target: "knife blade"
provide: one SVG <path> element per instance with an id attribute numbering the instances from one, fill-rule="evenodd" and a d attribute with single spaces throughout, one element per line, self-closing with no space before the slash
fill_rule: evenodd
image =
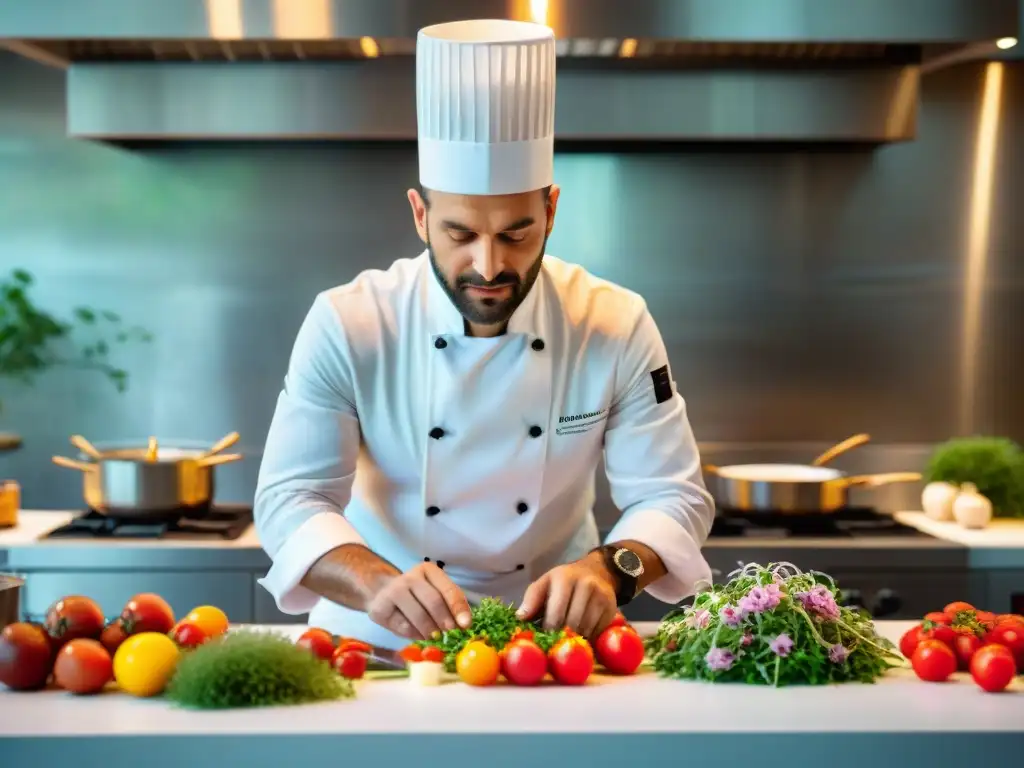
<path id="1" fill-rule="evenodd" d="M 406 664 L 397 651 L 392 650 L 377 646 L 370 645 L 370 650 L 367 670 L 406 670 Z"/>

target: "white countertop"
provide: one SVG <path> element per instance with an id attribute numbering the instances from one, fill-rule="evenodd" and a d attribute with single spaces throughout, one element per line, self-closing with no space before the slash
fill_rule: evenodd
<path id="1" fill-rule="evenodd" d="M 1024 679 L 1020 678 L 1003 694 L 986 694 L 963 675 L 942 685 L 920 682 L 910 670 L 897 669 L 875 684 L 849 684 L 775 689 L 753 685 L 686 682 L 661 679 L 652 672 L 621 678 L 596 676 L 584 687 L 545 686 L 534 689 L 500 685 L 480 689 L 456 682 L 436 688 L 416 688 L 406 679 L 360 680 L 355 700 L 300 706 L 196 713 L 176 708 L 161 699 L 140 700 L 112 691 L 99 696 L 79 697 L 53 690 L 31 693 L 0 692 L 0 737 L 224 735 L 558 733 L 798 733 L 1021 732 L 1024 727 Z M 878 622 L 879 632 L 895 640 L 911 624 L 907 622 Z M 305 627 L 265 627 L 293 635 Z M 650 631 L 653 625 L 637 625 L 641 631 Z"/>
<path id="2" fill-rule="evenodd" d="M 954 522 L 939 522 L 927 517 L 923 512 L 905 511 L 893 514 L 896 520 L 935 537 L 954 542 L 973 548 L 1024 548 L 1024 519 L 994 519 L 986 528 L 974 530 L 964 528 Z"/>

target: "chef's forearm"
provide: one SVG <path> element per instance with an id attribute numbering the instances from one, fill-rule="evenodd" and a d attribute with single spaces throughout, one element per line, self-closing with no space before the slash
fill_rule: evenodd
<path id="1" fill-rule="evenodd" d="M 638 592 L 643 590 L 650 584 L 663 577 L 668 572 L 662 560 L 650 547 L 635 540 L 623 540 L 609 543 L 612 546 L 626 548 L 636 553 L 643 563 L 643 573 L 638 579 Z M 590 554 L 604 565 L 604 559 L 602 553 L 597 552 Z"/>
<path id="2" fill-rule="evenodd" d="M 365 611 L 373 597 L 390 579 L 400 575 L 400 571 L 391 564 L 361 544 L 345 544 L 328 552 L 315 563 L 302 579 L 301 585 L 329 600 L 354 610 Z"/>

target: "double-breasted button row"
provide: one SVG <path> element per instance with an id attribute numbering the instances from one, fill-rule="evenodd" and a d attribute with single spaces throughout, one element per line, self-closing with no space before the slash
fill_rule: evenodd
<path id="1" fill-rule="evenodd" d="M 426 508 L 425 512 L 428 517 L 433 517 L 441 513 L 442 510 L 437 506 L 432 505 Z M 517 503 L 516 508 L 517 512 L 521 515 L 529 511 L 529 505 L 524 500 Z"/>
<path id="2" fill-rule="evenodd" d="M 545 350 L 545 342 L 541 339 L 537 338 L 532 341 L 531 346 L 532 349 L 539 352 Z M 443 337 L 439 337 L 434 340 L 434 347 L 439 350 L 445 349 L 448 345 L 447 341 Z"/>
<path id="3" fill-rule="evenodd" d="M 447 433 L 445 429 L 436 425 L 428 433 L 429 437 L 435 440 L 439 440 L 444 437 Z M 543 429 L 538 425 L 533 425 L 528 428 L 528 433 L 531 438 L 539 438 L 543 433 Z"/>
<path id="4" fill-rule="evenodd" d="M 441 560 L 438 560 L 434 562 L 439 568 L 443 569 L 445 566 L 445 562 Z M 424 562 L 431 562 L 431 558 L 428 556 L 423 557 Z"/>

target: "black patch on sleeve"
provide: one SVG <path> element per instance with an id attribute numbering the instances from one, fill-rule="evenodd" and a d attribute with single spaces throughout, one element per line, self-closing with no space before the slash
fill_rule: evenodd
<path id="1" fill-rule="evenodd" d="M 656 401 L 659 404 L 670 400 L 673 396 L 672 384 L 670 379 L 668 365 L 666 364 L 655 370 L 651 371 L 651 375 L 653 383 L 653 389 Z"/>

